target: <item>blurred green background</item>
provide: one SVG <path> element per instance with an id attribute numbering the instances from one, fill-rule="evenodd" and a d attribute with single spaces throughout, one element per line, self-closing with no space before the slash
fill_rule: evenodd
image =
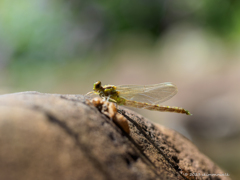
<path id="1" fill-rule="evenodd" d="M 159 123 L 176 130 L 190 139 L 197 145 L 200 150 L 220 166 L 233 179 L 240 179 L 240 79 L 240 2 L 227 0 L 204 0 L 200 1 L 192 0 L 173 1 L 161 0 L 132 0 L 98 1 L 84 0 L 80 1 L 74 0 L 65 1 L 47 0 L 0 0 L 0 93 L 3 94 L 22 91 L 36 91 L 50 93 L 75 94 L 84 94 L 92 90 L 93 82 L 100 80 L 105 84 L 140 84 L 144 85 L 165 82 L 172 82 L 178 86 L 179 93 L 163 105 L 167 105 L 183 107 L 189 110 L 194 116 L 187 116 L 179 114 L 154 112 L 145 110 L 135 110 L 152 121 Z"/>

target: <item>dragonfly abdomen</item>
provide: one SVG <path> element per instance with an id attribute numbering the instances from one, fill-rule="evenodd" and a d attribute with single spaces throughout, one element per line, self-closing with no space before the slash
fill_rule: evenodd
<path id="1" fill-rule="evenodd" d="M 138 108 L 143 108 L 143 109 L 159 111 L 166 112 L 171 112 L 180 113 L 184 114 L 191 115 L 189 111 L 182 108 L 178 107 L 165 106 L 152 104 L 139 102 L 135 101 L 132 101 L 126 100 L 124 105 L 127 106 Z"/>

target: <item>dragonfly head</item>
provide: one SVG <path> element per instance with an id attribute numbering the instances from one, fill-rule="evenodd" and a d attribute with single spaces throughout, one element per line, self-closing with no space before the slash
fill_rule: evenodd
<path id="1" fill-rule="evenodd" d="M 102 91 L 102 88 L 101 81 L 98 81 L 94 83 L 93 90 L 97 92 Z"/>

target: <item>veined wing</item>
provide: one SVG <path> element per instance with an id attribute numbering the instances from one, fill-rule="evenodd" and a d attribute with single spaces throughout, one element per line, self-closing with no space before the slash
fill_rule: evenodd
<path id="1" fill-rule="evenodd" d="M 116 87 L 116 89 L 119 93 L 119 96 L 124 98 L 128 100 L 136 101 L 140 102 L 144 102 L 152 104 L 158 104 L 167 100 L 174 96 L 177 92 L 177 88 L 174 84 L 167 82 L 165 83 L 163 83 L 151 85 L 144 85 L 146 86 L 140 85 L 121 85 Z"/>

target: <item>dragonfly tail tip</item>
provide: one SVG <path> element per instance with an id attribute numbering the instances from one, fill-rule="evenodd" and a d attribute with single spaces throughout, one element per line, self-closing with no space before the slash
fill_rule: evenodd
<path id="1" fill-rule="evenodd" d="M 187 109 L 186 112 L 187 115 L 192 115 Z"/>

